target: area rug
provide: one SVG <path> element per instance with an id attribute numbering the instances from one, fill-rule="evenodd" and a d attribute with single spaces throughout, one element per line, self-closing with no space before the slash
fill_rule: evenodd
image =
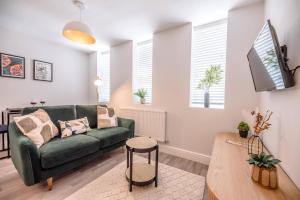
<path id="1" fill-rule="evenodd" d="M 191 200 L 202 200 L 205 186 L 205 178 L 164 164 L 159 163 L 158 183 L 158 187 L 155 187 L 153 183 L 147 186 L 139 187 L 141 186 L 133 186 L 133 191 L 129 193 L 128 183 L 125 177 L 126 161 L 122 162 L 95 180 L 74 193 L 64 200 L 117 200 L 115 199 L 124 200 L 170 200 L 174 199 Z M 146 163 L 147 159 L 137 156 L 135 156 L 134 162 L 139 162 Z"/>

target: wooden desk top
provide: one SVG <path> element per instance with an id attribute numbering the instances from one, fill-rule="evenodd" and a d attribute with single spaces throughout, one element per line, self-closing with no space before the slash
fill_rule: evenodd
<path id="1" fill-rule="evenodd" d="M 251 178 L 251 172 L 252 166 L 246 161 L 248 158 L 247 148 L 232 144 L 227 143 L 226 140 L 231 140 L 246 143 L 246 139 L 242 139 L 233 133 L 219 133 L 216 137 L 208 171 L 207 177 L 208 195 L 210 200 L 288 200 L 300 200 L 300 192 L 296 186 L 280 167 L 278 167 L 278 175 L 279 187 L 275 190 L 266 189 L 253 182 Z"/>

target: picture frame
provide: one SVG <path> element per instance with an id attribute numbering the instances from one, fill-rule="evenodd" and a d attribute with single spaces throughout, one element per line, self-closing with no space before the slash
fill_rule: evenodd
<path id="1" fill-rule="evenodd" d="M 4 53 L 0 53 L 0 75 L 1 77 L 16 78 L 25 79 L 25 57 L 18 56 L 10 54 Z"/>
<path id="2" fill-rule="evenodd" d="M 33 79 L 36 80 L 40 81 L 53 82 L 53 63 L 43 61 L 39 60 L 33 60 Z"/>

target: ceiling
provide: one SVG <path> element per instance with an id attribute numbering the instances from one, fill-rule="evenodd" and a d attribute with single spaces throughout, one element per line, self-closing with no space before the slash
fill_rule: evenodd
<path id="1" fill-rule="evenodd" d="M 111 46 L 116 45 L 131 40 L 139 41 L 150 38 L 153 33 L 158 32 L 190 22 L 193 22 L 195 25 L 205 23 L 222 18 L 227 16 L 228 10 L 248 5 L 261 0 L 81 0 L 86 4 L 87 8 L 82 14 L 82 19 L 92 30 L 97 40 L 96 45 L 77 45 L 63 38 L 62 33 L 63 26 L 70 21 L 79 19 L 79 10 L 72 4 L 72 0 L 0 0 L 0 26 L 19 31 L 44 39 L 68 45 L 84 51 L 103 50 Z"/>

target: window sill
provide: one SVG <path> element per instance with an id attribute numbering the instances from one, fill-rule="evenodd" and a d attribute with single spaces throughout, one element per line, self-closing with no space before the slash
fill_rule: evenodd
<path id="1" fill-rule="evenodd" d="M 224 105 L 210 105 L 210 107 L 206 108 L 204 106 L 204 104 L 190 104 L 189 107 L 192 108 L 197 108 L 210 109 L 222 109 L 223 110 L 224 109 Z"/>
<path id="2" fill-rule="evenodd" d="M 134 102 L 134 105 L 141 106 L 151 106 L 153 104 L 149 103 L 146 103 L 142 104 L 138 102 Z"/>
<path id="3" fill-rule="evenodd" d="M 106 102 L 103 101 L 101 102 L 97 102 L 97 105 L 107 105 L 111 102 L 109 101 L 104 101 Z"/>

